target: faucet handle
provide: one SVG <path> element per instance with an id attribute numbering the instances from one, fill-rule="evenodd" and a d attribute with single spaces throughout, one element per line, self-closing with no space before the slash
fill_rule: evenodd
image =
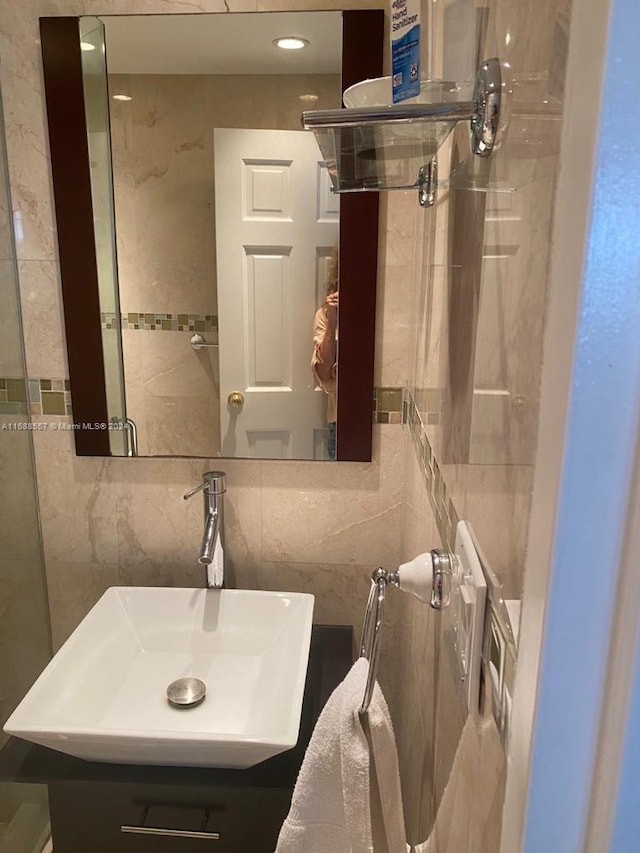
<path id="1" fill-rule="evenodd" d="M 215 495 L 220 495 L 226 493 L 226 476 L 225 472 L 217 471 L 211 471 L 203 473 L 203 482 L 184 495 L 182 499 L 187 500 L 200 491 L 205 490 L 206 494 Z"/>
<path id="2" fill-rule="evenodd" d="M 190 499 L 194 495 L 205 488 L 208 482 L 204 481 L 187 493 L 183 495 L 183 499 L 186 500 Z"/>

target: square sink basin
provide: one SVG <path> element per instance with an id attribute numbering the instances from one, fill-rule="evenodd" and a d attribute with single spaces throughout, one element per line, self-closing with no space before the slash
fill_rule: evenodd
<path id="1" fill-rule="evenodd" d="M 87 760 L 121 763 L 247 768 L 292 747 L 297 743 L 310 643 L 314 599 L 313 595 L 262 591 L 125 587 L 109 588 L 48 665 L 6 723 L 4 732 Z M 167 689 L 175 680 L 186 677 L 198 678 L 206 685 L 206 695 L 200 705 L 178 709 L 168 702 Z"/>

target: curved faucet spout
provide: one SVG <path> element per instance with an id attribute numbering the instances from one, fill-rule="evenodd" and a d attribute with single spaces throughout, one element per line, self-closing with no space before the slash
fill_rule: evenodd
<path id="1" fill-rule="evenodd" d="M 201 552 L 197 562 L 203 565 L 209 565 L 213 562 L 215 547 L 215 541 L 217 537 L 219 524 L 219 516 L 217 511 L 212 513 L 208 513 L 205 521 L 205 525 L 201 547 Z"/>
<path id="2" fill-rule="evenodd" d="M 206 518 L 200 556 L 198 562 L 206 567 L 206 584 L 208 588 L 222 588 L 224 584 L 224 560 L 225 556 L 221 533 L 222 528 L 221 523 L 222 514 L 220 508 L 208 513 Z"/>
<path id="3" fill-rule="evenodd" d="M 223 497 L 226 490 L 225 477 L 224 472 L 208 472 L 203 475 L 203 483 L 184 496 L 186 500 L 198 491 L 202 491 L 204 498 L 204 507 L 205 525 L 198 562 L 206 567 L 206 585 L 210 588 L 221 588 L 224 584 L 224 567 L 225 555 L 224 548 Z"/>

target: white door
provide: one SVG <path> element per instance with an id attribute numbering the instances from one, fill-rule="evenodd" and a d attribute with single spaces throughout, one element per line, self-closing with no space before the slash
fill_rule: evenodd
<path id="1" fill-rule="evenodd" d="M 339 238 L 339 199 L 330 193 L 330 184 L 313 135 L 303 131 L 214 129 L 217 274 L 220 358 L 221 436 L 222 456 L 321 459 L 326 425 L 326 395 L 315 388 L 311 368 L 314 314 L 324 300 L 327 261 Z M 230 393 L 241 393 L 243 404 L 236 408 L 227 403 Z"/>

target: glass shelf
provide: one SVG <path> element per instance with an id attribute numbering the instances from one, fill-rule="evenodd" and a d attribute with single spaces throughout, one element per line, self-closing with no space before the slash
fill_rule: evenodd
<path id="1" fill-rule="evenodd" d="M 435 187 L 486 192 L 510 192 L 554 173 L 559 146 L 561 107 L 523 85 L 503 86 L 499 59 L 485 61 L 479 68 L 472 100 L 456 100 L 469 95 L 464 84 L 440 84 L 440 101 L 432 80 L 430 94 L 436 96 L 433 103 L 408 103 L 390 106 L 370 106 L 327 111 L 303 112 L 303 127 L 314 132 L 331 179 L 333 191 L 339 193 L 419 188 L 424 206 L 432 204 Z M 449 173 L 436 179 L 435 155 L 459 122 L 469 125 L 470 151 Z"/>
<path id="2" fill-rule="evenodd" d="M 328 169 L 334 193 L 396 189 L 418 188 L 420 168 L 428 164 L 459 121 L 472 119 L 474 105 L 472 101 L 451 104 L 428 104 L 381 108 L 307 112 L 303 113 L 303 126 L 313 131 Z"/>
<path id="3" fill-rule="evenodd" d="M 314 132 L 331 179 L 333 191 L 339 193 L 421 188 L 420 170 L 430 162 L 460 120 L 470 119 L 472 105 L 465 102 L 456 105 L 456 116 L 451 118 L 451 105 L 422 105 L 419 109 L 428 114 L 427 118 L 396 119 L 393 114 L 397 108 L 376 109 L 374 119 L 372 110 L 348 109 L 303 114 L 303 125 Z M 436 185 L 441 189 L 461 189 L 484 192 L 515 192 L 518 188 L 554 174 L 559 144 L 561 114 L 559 109 L 550 106 L 546 113 L 534 106 L 514 104 L 508 129 L 503 142 L 492 157 L 477 157 L 469 150 L 468 156 L 447 174 L 441 173 Z M 323 123 L 339 114 L 342 121 L 329 126 Z M 436 108 L 441 115 L 434 119 L 433 112 Z"/>

